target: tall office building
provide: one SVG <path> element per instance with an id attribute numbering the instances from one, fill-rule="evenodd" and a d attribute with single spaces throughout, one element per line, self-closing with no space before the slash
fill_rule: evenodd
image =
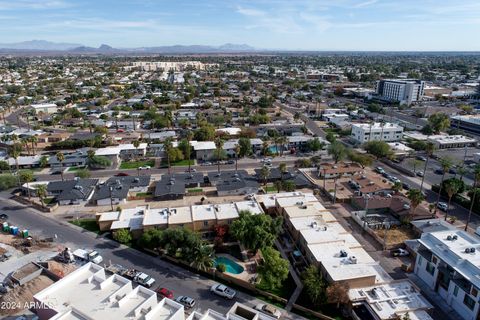
<path id="1" fill-rule="evenodd" d="M 394 102 L 398 102 L 401 104 L 405 104 L 409 105 L 422 99 L 424 94 L 424 81 L 411 79 L 386 79 L 378 81 L 377 80 L 376 93 L 381 99 Z"/>

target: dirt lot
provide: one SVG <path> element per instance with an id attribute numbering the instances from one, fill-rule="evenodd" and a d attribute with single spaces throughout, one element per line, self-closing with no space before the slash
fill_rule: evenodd
<path id="1" fill-rule="evenodd" d="M 392 246 L 400 244 L 403 244 L 405 240 L 411 239 L 415 239 L 415 235 L 412 229 L 407 227 L 401 226 L 397 226 L 399 227 L 392 228 L 387 231 L 387 246 Z M 375 230 L 376 235 L 380 238 L 383 239 L 385 235 L 385 230 Z"/>
<path id="2" fill-rule="evenodd" d="M 11 235 L 11 234 L 0 233 L 0 243 L 2 243 L 12 247 L 26 254 L 39 250 L 44 249 L 52 248 L 52 243 L 42 240 L 37 240 L 33 238 L 29 239 L 24 239 L 20 237 Z"/>
<path id="3" fill-rule="evenodd" d="M 33 298 L 34 295 L 54 283 L 54 281 L 48 277 L 43 275 L 36 278 L 22 286 L 17 287 L 0 297 L 0 304 L 6 308 L 0 309 L 0 315 L 3 316 L 11 315 L 15 314 L 19 312 L 23 312 L 29 308 L 29 304 L 34 301 Z"/>
<path id="4" fill-rule="evenodd" d="M 63 277 L 76 270 L 76 266 L 73 264 L 65 264 L 54 261 L 48 261 L 48 270 L 60 277 Z"/>

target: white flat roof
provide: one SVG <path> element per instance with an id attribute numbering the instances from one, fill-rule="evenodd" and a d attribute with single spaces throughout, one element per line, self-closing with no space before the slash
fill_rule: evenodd
<path id="1" fill-rule="evenodd" d="M 150 226 L 163 225 L 168 223 L 168 209 L 166 208 L 153 208 L 155 209 L 150 209 L 145 213 L 143 221 L 143 226 Z"/>
<path id="2" fill-rule="evenodd" d="M 332 279 L 334 281 L 346 281 L 354 279 L 375 276 L 375 284 L 387 283 L 393 280 L 385 271 L 380 265 L 375 262 L 366 264 L 342 264 L 335 261 L 325 261 L 324 263 L 322 262 L 323 267 Z"/>
<path id="3" fill-rule="evenodd" d="M 239 217 L 239 212 L 237 208 L 234 203 L 226 203 L 224 204 L 218 204 L 214 205 L 214 209 L 216 214 L 216 217 L 218 220 L 222 220 L 235 219 Z"/>
<path id="4" fill-rule="evenodd" d="M 178 318 L 183 319 L 184 306 L 166 298 L 159 303 L 156 292 L 140 286 L 133 288 L 132 282 L 118 275 L 107 275 L 102 267 L 91 263 L 87 263 L 70 274 L 33 296 L 38 301 L 47 305 L 58 314 L 50 319 L 104 319 L 108 320 L 129 319 L 146 319 L 151 315 L 163 320 Z"/>
<path id="5" fill-rule="evenodd" d="M 349 248 L 361 248 L 361 244 L 349 233 L 338 223 L 329 223 L 329 224 L 313 228 L 300 230 L 300 233 L 307 244 L 311 245 L 316 244 L 330 244 L 333 246 L 339 246 L 343 245 Z"/>
<path id="6" fill-rule="evenodd" d="M 208 204 L 206 205 L 194 205 L 191 207 L 192 213 L 192 217 L 193 221 L 201 221 L 212 220 L 216 220 L 216 211 L 213 204 Z"/>
<path id="7" fill-rule="evenodd" d="M 288 219 L 318 215 L 320 216 L 326 212 L 319 208 L 320 204 L 321 208 L 326 209 L 319 203 L 308 203 L 308 204 L 292 206 L 285 207 L 283 208 L 286 214 Z M 327 214 L 324 215 L 327 220 L 332 220 L 328 218 L 327 219 Z"/>
<path id="8" fill-rule="evenodd" d="M 312 195 L 314 194 L 306 194 L 304 195 L 297 196 L 281 197 L 277 197 L 276 202 L 279 204 L 277 205 L 284 208 L 291 207 L 296 207 L 304 205 L 311 206 L 313 206 L 316 210 L 320 211 L 324 211 L 328 210 Z"/>
<path id="9" fill-rule="evenodd" d="M 295 229 L 296 230 L 312 229 L 314 227 L 328 226 L 332 225 L 333 226 L 337 224 L 331 222 L 336 222 L 335 218 L 330 212 L 325 212 L 319 215 L 299 217 L 290 219 L 290 222 Z"/>
<path id="10" fill-rule="evenodd" d="M 356 127 L 360 128 L 364 130 L 371 130 L 369 129 L 376 130 L 389 130 L 387 129 L 402 130 L 403 132 L 403 127 L 393 123 L 384 123 L 376 122 L 372 124 L 372 125 L 368 123 L 356 123 L 352 124 L 352 127 Z"/>
<path id="11" fill-rule="evenodd" d="M 177 207 L 173 208 L 169 208 L 171 213 L 168 217 L 168 225 L 192 223 L 192 216 L 190 207 Z"/>
<path id="12" fill-rule="evenodd" d="M 415 318 L 410 317 L 410 319 L 428 320 L 433 319 L 424 311 L 432 308 L 432 305 L 424 298 L 416 287 L 408 280 L 400 280 L 380 285 L 358 288 L 349 290 L 349 297 L 352 302 L 365 302 L 370 305 L 372 309 L 380 319 L 391 319 L 396 315 L 402 315 L 408 311 L 411 317 L 413 312 L 418 316 Z"/>
<path id="13" fill-rule="evenodd" d="M 194 149 L 195 151 L 204 150 L 212 150 L 216 149 L 216 146 L 214 142 L 212 141 L 191 141 L 190 143 Z"/>
<path id="14" fill-rule="evenodd" d="M 139 147 L 137 148 L 132 144 L 121 144 L 117 146 L 114 146 L 97 149 L 95 152 L 95 155 L 99 156 L 116 155 L 120 154 L 121 151 L 128 150 L 137 150 L 135 149 L 141 150 L 145 150 L 149 144 L 145 143 L 140 143 Z"/>
<path id="15" fill-rule="evenodd" d="M 238 212 L 243 211 L 248 211 L 252 213 L 253 214 L 263 214 L 263 211 L 257 202 L 252 200 L 249 200 L 245 201 L 235 202 L 235 205 L 238 211 Z"/>
<path id="16" fill-rule="evenodd" d="M 472 138 L 461 135 L 433 135 L 428 137 L 428 140 L 436 142 L 440 144 L 461 143 L 472 143 L 476 142 L 476 140 Z"/>
<path id="17" fill-rule="evenodd" d="M 131 230 L 138 230 L 143 228 L 143 222 L 144 216 L 147 210 L 148 210 L 148 206 L 139 206 L 134 208 L 126 208 L 121 210 L 119 215 L 118 220 L 113 222 L 111 228 L 113 230 L 118 229 L 122 229 L 127 228 Z"/>

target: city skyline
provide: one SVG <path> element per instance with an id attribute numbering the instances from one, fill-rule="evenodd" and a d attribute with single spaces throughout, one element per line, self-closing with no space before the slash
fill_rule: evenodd
<path id="1" fill-rule="evenodd" d="M 83 45 L 97 47 L 103 43 L 119 48 L 179 45 L 206 45 L 217 46 L 226 43 L 245 43 L 258 49 L 297 50 L 398 51 L 480 51 L 480 43 L 471 40 L 480 30 L 480 3 L 473 1 L 463 1 L 459 5 L 446 1 L 395 1 L 367 0 L 361 1 L 343 0 L 334 2 L 301 0 L 294 3 L 283 0 L 264 0 L 258 1 L 238 0 L 226 2 L 216 0 L 202 3 L 187 0 L 177 4 L 170 1 L 103 1 L 99 3 L 93 1 L 51 0 L 22 0 L 14 2 L 0 1 L 0 35 L 2 43 L 8 43 L 42 39 L 55 42 L 79 43 Z"/>

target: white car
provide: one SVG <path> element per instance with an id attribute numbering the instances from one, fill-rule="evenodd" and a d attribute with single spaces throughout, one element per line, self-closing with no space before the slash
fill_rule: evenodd
<path id="1" fill-rule="evenodd" d="M 438 208 L 443 211 L 447 211 L 448 209 L 448 204 L 444 202 L 439 202 L 437 205 Z"/>
<path id="2" fill-rule="evenodd" d="M 277 319 L 279 319 L 281 316 L 282 315 L 280 311 L 274 307 L 270 305 L 266 304 L 257 304 L 254 308 L 259 311 Z"/>
<path id="3" fill-rule="evenodd" d="M 185 306 L 185 308 L 189 309 L 194 307 L 196 302 L 195 301 L 193 298 L 186 296 L 180 296 L 176 298 L 175 297 L 175 301 Z"/>
<path id="4" fill-rule="evenodd" d="M 141 166 L 137 168 L 140 170 L 148 170 L 152 167 L 147 165 L 145 166 Z"/>
<path id="5" fill-rule="evenodd" d="M 234 298 L 236 294 L 236 291 L 224 285 L 220 284 L 216 284 L 211 287 L 210 291 L 215 294 L 219 296 L 223 297 L 230 300 Z"/>

